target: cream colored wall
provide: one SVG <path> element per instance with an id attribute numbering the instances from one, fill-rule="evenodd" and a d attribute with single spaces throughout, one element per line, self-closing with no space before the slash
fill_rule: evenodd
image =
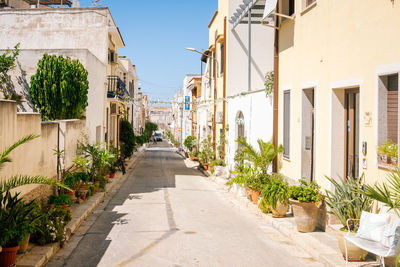
<path id="1" fill-rule="evenodd" d="M 315 87 L 316 128 L 316 179 L 325 189 L 330 186 L 323 175 L 336 176 L 344 171 L 332 169 L 332 155 L 331 145 L 337 134 L 344 134 L 336 131 L 339 126 L 330 122 L 337 114 L 331 105 L 334 89 L 355 86 L 360 87 L 360 157 L 361 155 L 361 141 L 368 142 L 367 169 L 359 170 L 364 172 L 368 183 L 384 179 L 385 172 L 378 169 L 376 160 L 377 134 L 377 72 L 387 70 L 386 74 L 392 72 L 400 72 L 400 51 L 397 45 L 400 41 L 400 35 L 395 33 L 400 27 L 400 4 L 395 1 L 356 0 L 354 1 L 340 0 L 318 1 L 316 6 L 305 12 L 301 13 L 300 0 L 296 0 L 296 12 L 294 21 L 285 20 L 280 28 L 279 81 L 279 142 L 282 143 L 283 132 L 283 90 L 291 89 L 291 109 L 290 160 L 282 159 L 280 172 L 293 179 L 301 178 L 301 117 L 302 89 Z M 372 122 L 370 126 L 364 125 L 363 116 L 365 112 L 372 112 Z"/>
<path id="2" fill-rule="evenodd" d="M 31 134 L 40 135 L 40 137 L 18 147 L 10 155 L 12 163 L 5 163 L 0 171 L 0 179 L 8 178 L 13 175 L 42 175 L 52 177 L 56 176 L 57 172 L 57 158 L 54 154 L 53 150 L 57 148 L 57 138 L 58 122 L 42 122 L 40 114 L 36 113 L 17 113 L 17 102 L 0 100 L 0 152 L 21 138 Z M 85 127 L 85 121 L 77 120 L 71 121 L 60 121 L 60 123 L 65 125 L 65 140 L 61 140 L 64 145 L 60 146 L 60 150 L 65 150 L 66 160 L 66 169 L 72 165 L 72 158 L 75 157 L 77 139 L 82 131 Z M 38 187 L 34 185 L 19 187 L 18 190 L 23 195 L 27 194 Z M 64 139 L 61 135 L 60 139 Z"/>

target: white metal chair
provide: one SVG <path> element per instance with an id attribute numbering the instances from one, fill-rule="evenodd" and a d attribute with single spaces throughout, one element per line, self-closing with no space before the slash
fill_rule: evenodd
<path id="1" fill-rule="evenodd" d="M 384 258 L 396 256 L 400 251 L 399 243 L 400 231 L 400 221 L 398 218 L 394 218 L 385 227 L 385 229 L 382 233 L 381 239 L 385 238 L 390 241 L 388 241 L 388 246 L 383 245 L 382 242 L 377 242 L 377 241 L 362 237 L 362 233 L 357 232 L 357 234 L 353 236 L 350 236 L 350 232 L 349 221 L 360 221 L 360 229 L 363 222 L 358 219 L 348 219 L 347 222 L 348 233 L 344 236 L 346 255 L 346 267 L 348 266 L 348 257 L 347 240 L 360 248 L 361 248 L 380 257 L 380 260 L 383 267 L 385 266 Z M 378 214 L 384 216 L 386 214 Z M 375 229 L 371 229 L 372 231 Z"/>

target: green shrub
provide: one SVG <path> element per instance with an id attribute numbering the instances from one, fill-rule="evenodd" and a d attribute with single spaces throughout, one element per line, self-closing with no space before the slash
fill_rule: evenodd
<path id="1" fill-rule="evenodd" d="M 191 153 L 193 149 L 196 145 L 197 143 L 197 138 L 194 136 L 187 136 L 184 141 L 183 145 L 187 148 Z"/>
<path id="2" fill-rule="evenodd" d="M 127 120 L 123 119 L 122 121 L 121 119 L 120 130 L 120 144 L 121 152 L 125 158 L 127 158 L 131 157 L 134 151 L 135 147 L 135 138 L 133 129 L 131 123 Z"/>
<path id="3" fill-rule="evenodd" d="M 265 185 L 262 191 L 262 195 L 266 202 L 269 206 L 275 209 L 278 201 L 282 203 L 287 203 L 289 198 L 289 186 L 287 182 L 283 180 L 283 179 L 280 175 L 276 174 L 275 174 L 271 176 L 269 181 Z"/>
<path id="4" fill-rule="evenodd" d="M 57 206 L 53 206 L 45 207 L 41 206 L 36 212 L 37 216 L 40 216 L 40 220 L 38 220 L 37 224 L 34 231 L 31 234 L 32 241 L 42 245 L 48 244 L 54 242 L 60 242 L 60 245 L 63 246 L 65 239 L 66 235 L 65 229 L 66 225 L 71 221 L 72 217 L 69 210 L 64 209 L 63 207 Z"/>
<path id="5" fill-rule="evenodd" d="M 260 201 L 258 206 L 262 212 L 267 214 L 272 212 L 271 207 L 263 197 Z"/>
<path id="6" fill-rule="evenodd" d="M 58 195 L 53 194 L 48 197 L 48 204 L 59 205 L 57 206 L 64 205 L 72 205 L 71 195 L 62 194 Z"/>
<path id="7" fill-rule="evenodd" d="M 65 178 L 63 182 L 65 185 L 72 189 L 76 189 L 81 181 L 79 177 L 77 177 L 77 175 L 73 173 L 68 173 Z"/>
<path id="8" fill-rule="evenodd" d="M 49 120 L 71 119 L 80 118 L 88 104 L 88 96 L 89 83 L 87 79 L 88 73 L 82 64 L 77 60 L 72 60 L 68 57 L 44 54 L 37 64 L 37 72 L 31 78 L 30 87 L 29 92 L 33 102 L 41 113 L 42 119 Z"/>
<path id="9" fill-rule="evenodd" d="M 289 189 L 289 195 L 291 199 L 297 200 L 300 202 L 313 202 L 317 205 L 318 205 L 321 199 L 321 194 L 319 190 L 320 188 L 318 184 L 314 181 L 310 183 L 303 179 L 299 179 L 300 185 L 298 186 L 290 186 Z"/>

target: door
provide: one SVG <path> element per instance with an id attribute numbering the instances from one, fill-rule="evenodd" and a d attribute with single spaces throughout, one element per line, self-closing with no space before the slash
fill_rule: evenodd
<path id="1" fill-rule="evenodd" d="M 345 155 L 345 177 L 350 177 L 358 178 L 359 174 L 359 89 L 350 89 L 345 91 Z"/>
<path id="2" fill-rule="evenodd" d="M 314 91 L 313 87 L 308 89 L 303 89 L 302 100 L 302 151 L 301 149 L 302 157 L 302 176 L 300 177 L 306 178 L 309 182 L 314 180 L 314 126 Z"/>

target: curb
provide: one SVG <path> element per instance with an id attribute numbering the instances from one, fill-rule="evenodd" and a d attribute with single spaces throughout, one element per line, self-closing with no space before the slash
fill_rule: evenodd
<path id="1" fill-rule="evenodd" d="M 111 182 L 107 184 L 104 192 L 100 192 L 93 196 L 83 204 L 73 204 L 72 219 L 66 227 L 67 235 L 66 239 L 69 240 L 70 237 L 79 227 L 93 211 L 98 206 L 117 184 L 128 177 L 119 172 Z M 61 249 L 58 242 L 42 246 L 31 244 L 29 246 L 28 253 L 17 256 L 15 267 L 42 267 Z M 145 151 L 144 149 L 136 154 L 128 163 L 126 167 L 127 171 L 132 168 Z"/>

